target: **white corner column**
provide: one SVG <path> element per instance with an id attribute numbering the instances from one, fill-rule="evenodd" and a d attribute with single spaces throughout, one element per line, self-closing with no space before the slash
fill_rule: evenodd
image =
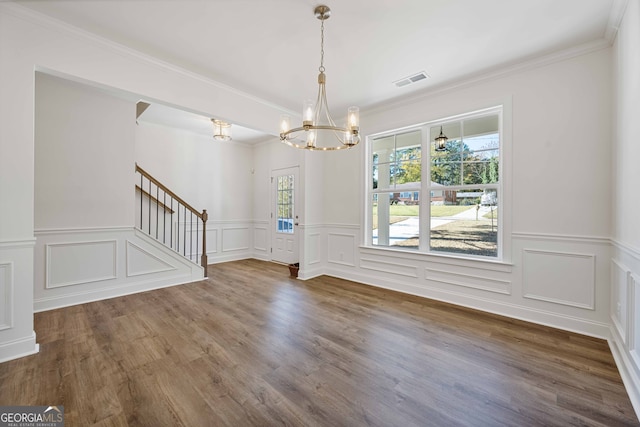
<path id="1" fill-rule="evenodd" d="M 6 361 L 36 353 L 39 349 L 33 326 L 33 259 L 35 239 L 20 241 L 0 241 L 0 363 Z"/>

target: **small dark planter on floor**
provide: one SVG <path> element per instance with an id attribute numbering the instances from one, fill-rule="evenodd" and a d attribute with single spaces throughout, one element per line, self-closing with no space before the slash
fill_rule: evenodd
<path id="1" fill-rule="evenodd" d="M 289 264 L 289 266 L 290 276 L 296 278 L 298 277 L 299 265 L 299 263 L 295 263 L 293 264 Z"/>

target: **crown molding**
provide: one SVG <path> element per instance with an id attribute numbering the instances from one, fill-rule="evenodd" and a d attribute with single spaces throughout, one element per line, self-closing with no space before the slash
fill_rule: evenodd
<path id="1" fill-rule="evenodd" d="M 382 112 L 391 108 L 402 107 L 428 98 L 464 88 L 481 83 L 546 66 L 569 59 L 599 51 L 611 47 L 610 42 L 603 38 L 597 40 L 547 54 L 512 63 L 505 64 L 480 71 L 452 81 L 443 83 L 410 96 L 400 97 L 374 105 L 360 113 L 366 115 Z"/>
<path id="2" fill-rule="evenodd" d="M 299 114 L 291 110 L 213 79 L 166 61 L 157 58 L 88 31 L 84 30 L 62 21 L 12 2 L 4 2 L 0 0 L 0 12 L 9 14 L 15 17 L 83 41 L 89 42 L 95 45 L 109 49 L 121 55 L 161 69 L 170 71 L 215 87 L 281 112 L 294 115 Z"/>
<path id="3" fill-rule="evenodd" d="M 605 33 L 605 38 L 611 45 L 615 41 L 617 34 L 618 30 L 620 26 L 626 10 L 629 0 L 614 0 L 611 9 L 607 26 Z"/>

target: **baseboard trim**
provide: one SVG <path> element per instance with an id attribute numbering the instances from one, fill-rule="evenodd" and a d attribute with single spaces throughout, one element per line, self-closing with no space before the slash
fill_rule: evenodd
<path id="1" fill-rule="evenodd" d="M 640 418 L 640 379 L 637 374 L 632 361 L 626 352 L 620 336 L 615 328 L 611 325 L 610 332 L 610 337 L 608 341 L 609 346 L 615 362 L 630 400 L 637 416 Z"/>
<path id="2" fill-rule="evenodd" d="M 36 343 L 36 335 L 34 330 L 31 335 L 27 337 L 7 342 L 0 345 L 0 363 L 39 353 L 39 344 Z"/>
<path id="3" fill-rule="evenodd" d="M 105 288 L 88 291 L 36 299 L 34 301 L 34 313 L 72 306 L 82 304 L 129 295 L 158 289 L 201 281 L 202 279 L 193 280 L 190 275 L 183 275 L 181 276 L 166 277 L 159 280 L 151 280 L 124 284 L 120 286 Z"/>

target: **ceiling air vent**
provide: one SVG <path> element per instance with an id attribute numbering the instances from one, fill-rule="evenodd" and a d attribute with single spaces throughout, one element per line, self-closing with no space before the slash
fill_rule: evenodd
<path id="1" fill-rule="evenodd" d="M 398 87 L 403 87 L 417 82 L 423 80 L 428 79 L 430 76 L 423 71 L 418 73 L 401 79 L 394 82 L 394 84 Z"/>

